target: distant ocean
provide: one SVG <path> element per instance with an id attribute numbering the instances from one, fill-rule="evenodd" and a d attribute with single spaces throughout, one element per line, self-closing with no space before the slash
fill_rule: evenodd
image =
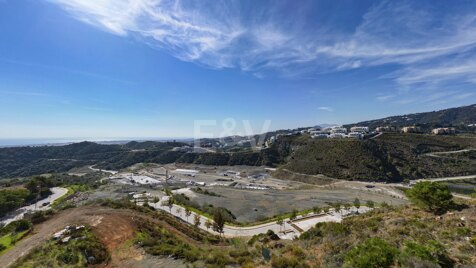
<path id="1" fill-rule="evenodd" d="M 0 147 L 10 147 L 33 146 L 58 146 L 70 144 L 79 142 L 88 141 L 95 142 L 103 144 L 121 144 L 126 143 L 132 141 L 170 141 L 174 140 L 179 141 L 188 141 L 191 139 L 189 138 L 147 138 L 141 137 L 141 138 L 85 138 L 69 138 L 47 139 L 0 139 Z"/>

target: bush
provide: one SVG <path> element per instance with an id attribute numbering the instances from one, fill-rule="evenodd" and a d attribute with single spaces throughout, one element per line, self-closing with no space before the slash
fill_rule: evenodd
<path id="1" fill-rule="evenodd" d="M 424 245 L 418 244 L 417 242 L 411 241 L 406 242 L 404 250 L 402 254 L 400 263 L 404 266 L 410 266 L 406 261 L 415 259 L 441 265 L 443 267 L 452 267 L 452 261 L 448 257 L 445 250 L 444 246 L 434 240 L 430 240 Z"/>
<path id="2" fill-rule="evenodd" d="M 344 235 L 349 233 L 350 232 L 348 227 L 340 223 L 332 222 L 320 222 L 322 223 L 317 223 L 314 227 L 307 231 L 301 234 L 300 239 L 302 239 L 306 240 L 311 239 L 315 237 L 319 237 L 330 236 L 334 237 Z"/>
<path id="3" fill-rule="evenodd" d="M 447 186 L 443 184 L 436 182 L 425 181 L 423 182 L 419 182 L 412 188 L 406 191 L 406 194 L 411 201 L 416 205 L 421 208 L 427 211 L 439 214 L 444 213 L 450 209 L 454 207 L 453 197 Z"/>
<path id="4" fill-rule="evenodd" d="M 362 268 L 380 268 L 391 267 L 394 263 L 397 256 L 399 252 L 398 249 L 387 242 L 379 238 L 371 238 L 349 251 L 345 256 L 345 267 Z"/>
<path id="5" fill-rule="evenodd" d="M 65 264 L 76 264 L 79 260 L 79 259 L 78 255 L 70 251 L 65 251 L 58 254 L 57 260 Z"/>
<path id="6" fill-rule="evenodd" d="M 29 195 L 29 191 L 25 189 L 15 189 L 11 190 L 7 189 L 9 190 L 0 190 L 0 217 L 4 216 L 8 213 L 24 205 L 25 205 L 26 200 Z"/>
<path id="7" fill-rule="evenodd" d="M 0 243 L 0 252 L 6 249 L 6 246 L 5 245 Z"/>
<path id="8" fill-rule="evenodd" d="M 31 228 L 32 227 L 32 223 L 30 221 L 26 220 L 20 220 L 16 222 L 15 225 L 16 226 L 15 229 L 16 232 L 20 232 L 25 231 Z"/>
<path id="9" fill-rule="evenodd" d="M 301 261 L 297 258 L 295 257 L 291 257 L 287 258 L 287 257 L 273 255 L 272 259 L 271 260 L 271 266 L 274 268 L 302 268 L 309 267 L 307 264 Z"/>
<path id="10" fill-rule="evenodd" d="M 35 212 L 29 216 L 30 219 L 33 224 L 37 224 L 45 221 L 52 215 L 55 213 L 51 210 L 46 210 L 48 211 L 39 211 Z"/>

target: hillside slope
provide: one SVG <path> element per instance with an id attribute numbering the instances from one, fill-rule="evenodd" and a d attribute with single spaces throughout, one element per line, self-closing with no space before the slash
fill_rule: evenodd
<path id="1" fill-rule="evenodd" d="M 318 140 L 303 136 L 287 140 L 282 138 L 275 146 L 279 147 L 281 143 L 290 144 L 292 149 L 287 156 L 283 167 L 294 172 L 313 175 L 320 174 L 335 178 L 342 179 L 372 181 L 400 181 L 404 179 L 413 179 L 450 176 L 469 175 L 476 174 L 476 160 L 473 154 L 469 153 L 452 154 L 441 157 L 433 157 L 427 153 L 461 150 L 467 148 L 476 148 L 476 137 L 451 136 L 451 137 L 411 134 L 386 133 L 376 139 L 362 141 L 349 139 L 335 140 L 330 139 Z"/>
<path id="2" fill-rule="evenodd" d="M 411 114 L 387 117 L 385 118 L 365 121 L 347 125 L 347 127 L 358 125 L 368 126 L 373 129 L 379 126 L 393 125 L 394 126 L 420 125 L 429 127 L 448 126 L 466 126 L 470 124 L 476 124 L 476 104 L 472 105 L 446 109 L 438 111 Z"/>

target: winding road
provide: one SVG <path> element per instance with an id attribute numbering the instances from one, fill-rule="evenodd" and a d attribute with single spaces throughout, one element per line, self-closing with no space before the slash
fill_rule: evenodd
<path id="1" fill-rule="evenodd" d="M 105 170 L 101 169 L 93 168 L 93 166 L 89 166 L 89 169 L 93 171 L 102 172 L 109 173 L 113 175 L 117 174 L 118 172 L 119 171 L 109 170 Z"/>
<path id="2" fill-rule="evenodd" d="M 341 222 L 343 217 L 356 212 L 357 208 L 350 208 L 348 211 L 343 209 L 339 213 L 332 210 L 327 214 L 315 214 L 311 213 L 307 215 L 297 217 L 296 219 L 292 220 L 288 218 L 284 220 L 283 226 L 280 225 L 275 221 L 252 226 L 243 227 L 227 225 L 224 226 L 223 235 L 227 237 L 250 237 L 258 234 L 265 233 L 269 230 L 271 230 L 277 234 L 282 239 L 292 239 L 297 236 L 313 227 L 319 222 Z M 159 202 L 148 204 L 157 209 L 162 210 L 175 216 L 190 224 L 194 225 L 194 217 L 196 213 L 192 213 L 188 218 L 185 214 L 185 208 L 176 204 L 173 204 L 172 208 L 162 205 L 170 198 L 167 196 L 163 196 Z M 199 228 L 206 231 L 217 235 L 218 233 L 205 226 L 205 222 L 211 219 L 200 214 L 200 223 Z M 365 213 L 371 209 L 363 206 L 358 209 L 358 213 Z M 178 208 L 180 212 L 176 212 Z"/>
<path id="3" fill-rule="evenodd" d="M 424 155 L 432 157 L 442 157 L 440 156 L 455 154 L 468 152 L 472 151 L 476 151 L 476 149 L 461 149 L 463 150 L 450 151 L 440 152 L 436 152 L 428 153 L 424 154 Z"/>
<path id="4" fill-rule="evenodd" d="M 20 208 L 1 219 L 1 223 L 6 225 L 14 221 L 22 219 L 26 213 L 36 211 L 42 211 L 50 209 L 53 202 L 63 196 L 68 192 L 68 189 L 61 187 L 54 187 L 50 189 L 52 193 L 51 195 L 44 199 L 40 200 L 33 204 Z M 43 204 L 47 204 L 44 207 Z"/>

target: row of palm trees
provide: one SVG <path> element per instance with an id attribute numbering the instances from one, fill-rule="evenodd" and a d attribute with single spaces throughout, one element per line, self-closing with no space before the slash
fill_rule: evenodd
<path id="1" fill-rule="evenodd" d="M 223 216 L 220 211 L 218 211 L 214 214 L 214 218 L 213 221 L 209 219 L 205 221 L 204 225 L 207 229 L 207 232 L 211 227 L 215 231 L 221 234 L 223 233 L 224 225 L 225 221 Z M 175 204 L 175 200 L 170 196 L 168 200 L 164 201 L 161 206 L 166 206 L 169 208 L 169 212 L 172 213 L 172 209 L 174 204 Z M 195 212 L 194 217 L 194 225 L 195 227 L 199 227 L 201 223 L 201 218 L 199 214 Z M 187 222 L 192 213 L 192 212 L 189 207 L 185 207 L 184 209 Z M 181 208 L 180 206 L 176 208 L 176 213 L 181 215 L 182 211 L 182 206 Z"/>
<path id="2" fill-rule="evenodd" d="M 334 203 L 330 203 L 329 206 L 323 207 L 316 206 L 312 208 L 314 214 L 324 213 L 328 213 L 331 207 L 337 212 L 339 212 L 343 209 L 348 210 L 353 206 L 359 209 L 361 205 L 360 199 L 356 198 L 352 205 L 348 203 L 344 203 L 338 202 Z M 213 221 L 209 219 L 204 223 L 205 228 L 206 226 L 207 231 L 213 227 L 213 230 L 221 234 L 223 233 L 223 230 L 225 221 L 220 211 L 217 211 L 214 215 Z M 168 207 L 171 214 L 173 206 L 175 202 L 171 195 L 168 199 L 161 204 Z M 280 226 L 280 232 L 284 228 L 285 230 L 285 218 L 281 216 L 277 219 L 276 223 Z M 199 227 L 201 223 L 201 218 L 199 214 L 195 212 L 194 217 L 194 226 Z M 292 221 L 296 219 L 299 213 L 295 208 L 291 214 L 289 218 Z M 187 222 L 192 213 L 189 207 L 185 207 L 185 215 Z M 370 200 L 366 201 L 366 206 L 370 208 L 374 208 L 374 202 Z M 176 207 L 176 214 L 181 214 L 182 210 L 182 207 Z"/>
<path id="3" fill-rule="evenodd" d="M 358 210 L 361 206 L 361 202 L 357 197 L 353 202 L 353 204 L 337 202 L 335 203 L 330 203 L 329 206 L 323 207 L 316 206 L 311 209 L 314 214 L 318 214 L 322 212 L 327 214 L 332 207 L 334 209 L 334 211 L 339 212 L 344 208 L 345 210 L 349 210 L 352 206 L 357 208 Z M 277 219 L 276 223 L 281 226 L 280 227 L 280 232 L 284 228 L 285 231 L 285 218 L 282 216 Z M 298 210 L 294 209 L 291 214 L 289 218 L 292 221 L 296 219 L 298 215 Z M 374 208 L 375 206 L 374 202 L 370 200 L 366 201 L 366 206 L 370 208 Z"/>

